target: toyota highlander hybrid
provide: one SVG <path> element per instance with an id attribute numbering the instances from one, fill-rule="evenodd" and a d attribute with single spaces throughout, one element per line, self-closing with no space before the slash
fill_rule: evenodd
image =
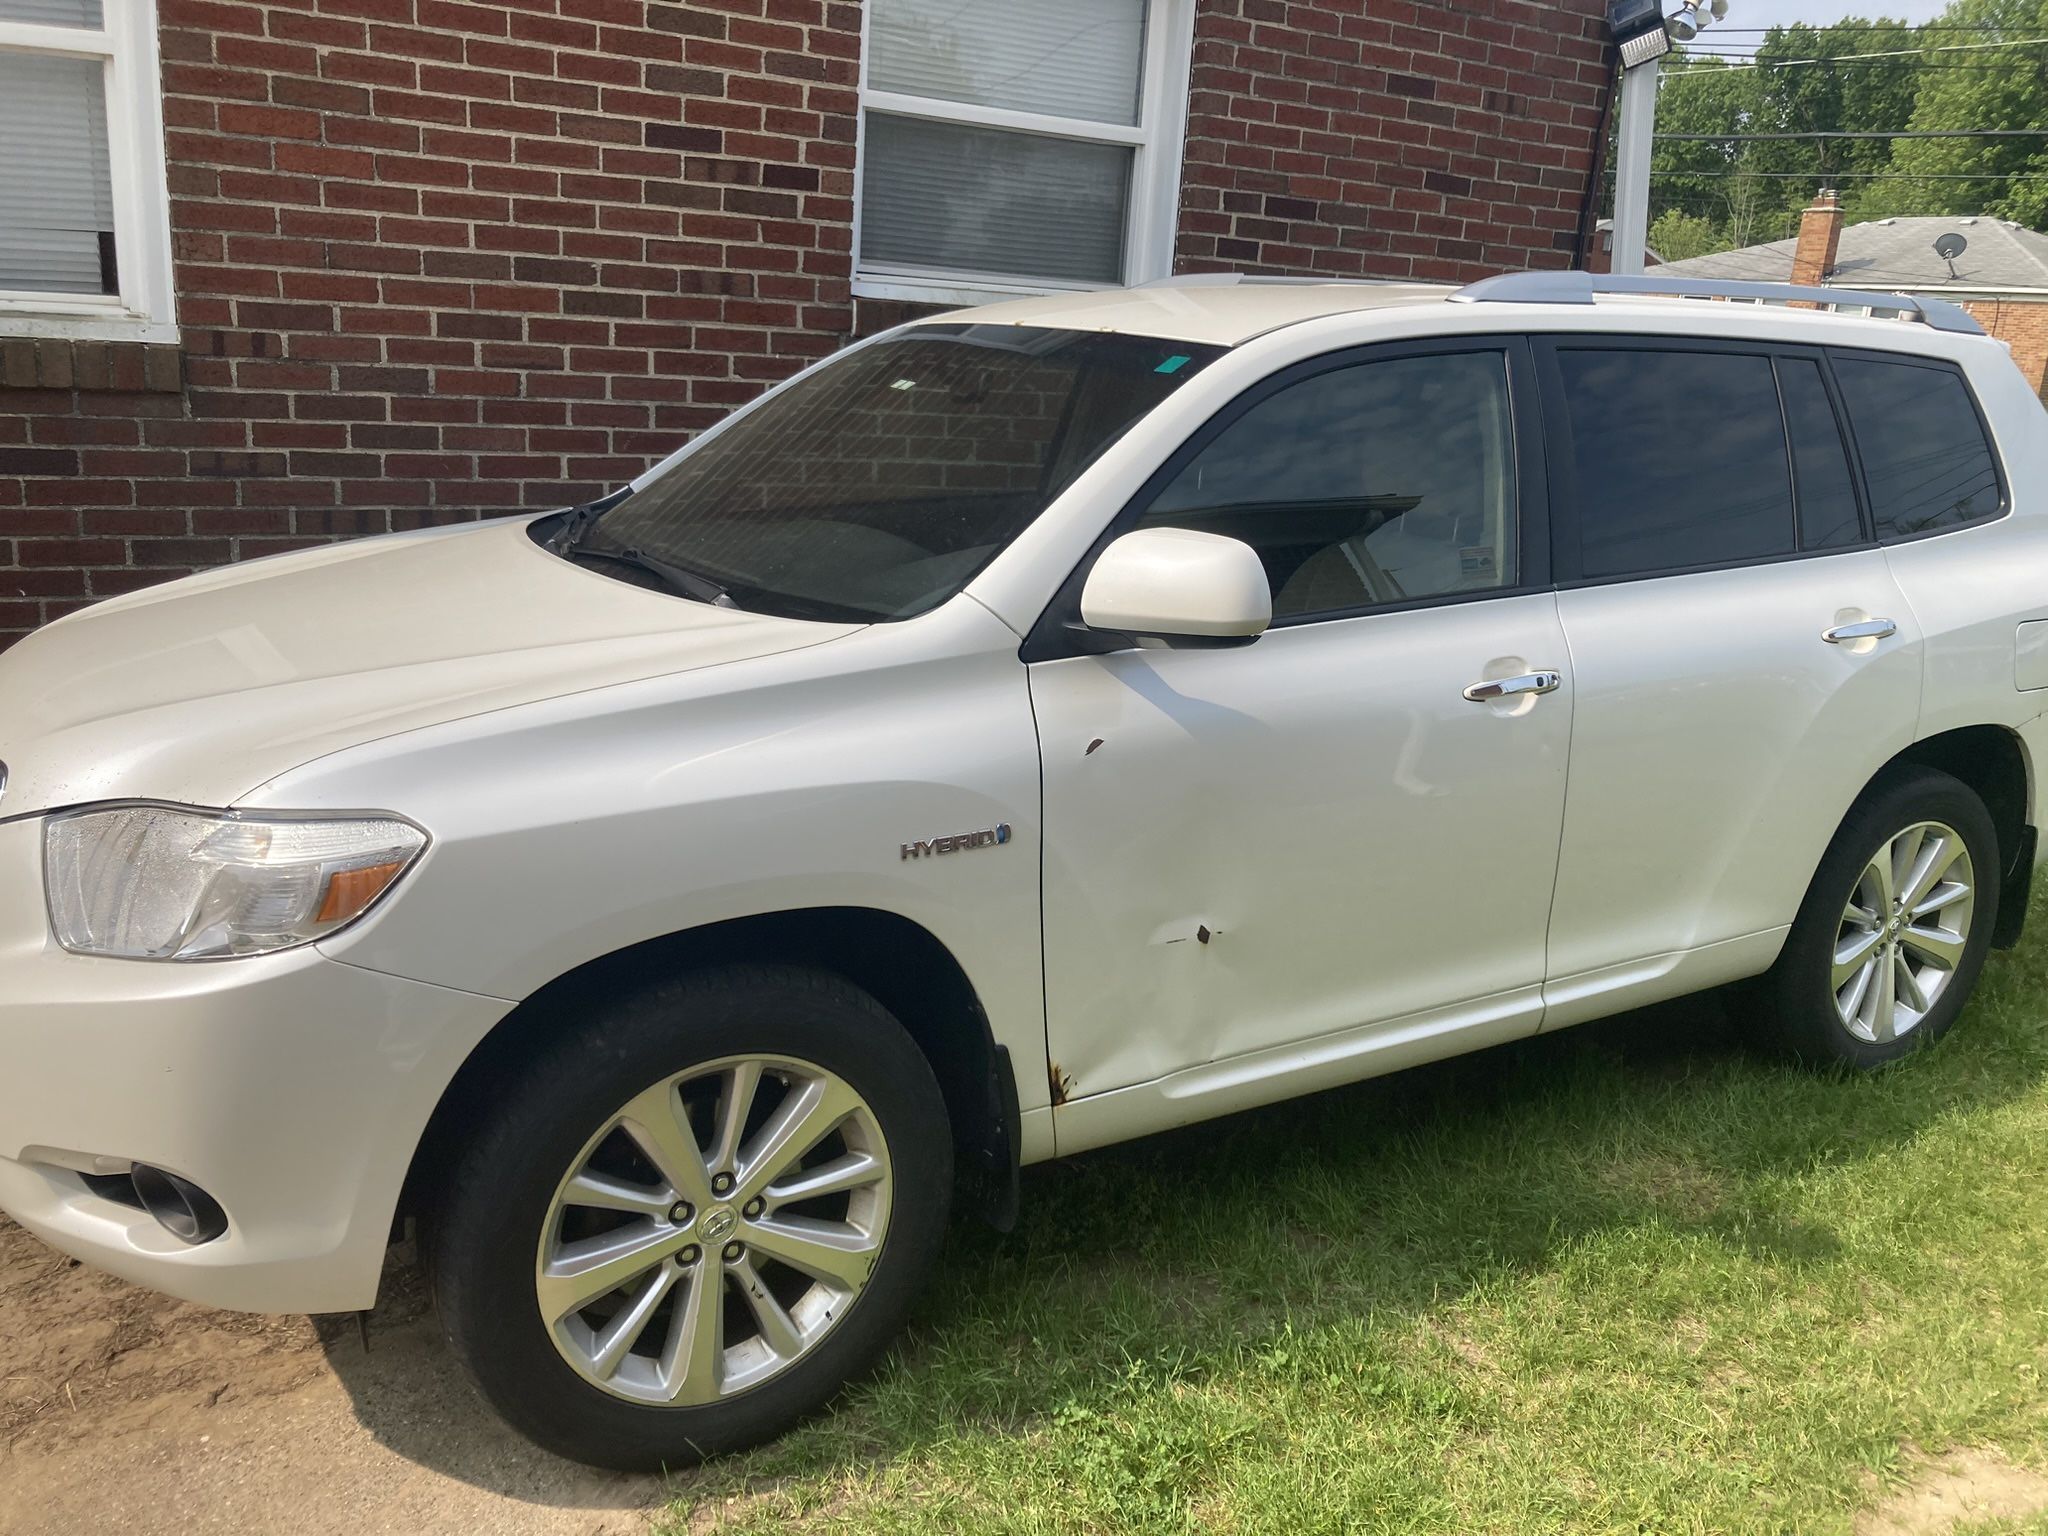
<path id="1" fill-rule="evenodd" d="M 1955 307 L 1906 297 L 1543 274 L 1448 287 L 1206 279 L 1006 303 L 890 330 L 787 381 L 613 495 L 569 511 L 427 530 L 270 558 L 117 598 L 50 624 L 0 660 L 0 1208 L 61 1251 L 145 1285 L 220 1307 L 309 1313 L 369 1308 L 396 1224 L 414 1219 L 446 1335 L 487 1399 L 535 1441 L 595 1464 L 669 1466 L 775 1435 L 877 1359 L 936 1257 L 955 1195 L 1004 1221 L 1023 1165 L 1737 981 L 1746 1019 L 1796 1057 L 1869 1069 L 1940 1036 L 2025 915 L 2048 730 L 2048 422 L 2005 351 Z"/>

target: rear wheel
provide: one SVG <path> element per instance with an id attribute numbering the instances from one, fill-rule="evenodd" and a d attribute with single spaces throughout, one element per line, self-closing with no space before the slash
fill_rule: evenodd
<path id="1" fill-rule="evenodd" d="M 1806 1060 L 1868 1068 L 1893 1060 L 1937 1038 L 1955 1021 L 1980 973 L 1997 920 L 2000 863 L 1996 831 L 1980 798 L 1960 780 L 1932 769 L 1911 766 L 1882 779 L 1858 801 L 1823 859 L 1780 958 L 1760 987 L 1772 1038 Z"/>
<path id="2" fill-rule="evenodd" d="M 493 1407 L 539 1444 L 584 1462 L 632 1470 L 676 1466 L 768 1439 L 821 1405 L 886 1347 L 933 1261 L 944 1231 L 951 1177 L 951 1138 L 943 1102 L 924 1057 L 895 1020 L 864 994 L 834 977 L 794 970 L 746 969 L 691 977 L 618 1003 L 526 1065 L 456 1169 L 429 1250 L 438 1306 L 451 1345 Z"/>

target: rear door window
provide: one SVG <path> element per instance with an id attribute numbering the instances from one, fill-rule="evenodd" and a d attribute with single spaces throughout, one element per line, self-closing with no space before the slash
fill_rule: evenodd
<path id="1" fill-rule="evenodd" d="M 1878 539 L 1891 542 L 1951 529 L 1999 515 L 2005 503 L 1996 460 L 1968 388 L 1957 371 L 1941 364 L 1837 354 L 1832 361 L 1860 453 Z"/>
<path id="2" fill-rule="evenodd" d="M 1818 362 L 1810 357 L 1780 357 L 1778 370 L 1795 471 L 1800 549 L 1809 551 L 1857 544 L 1863 539 L 1850 461 L 1841 429 Z"/>
<path id="3" fill-rule="evenodd" d="M 1797 547 L 1792 475 L 1771 357 L 1707 350 L 1559 346 L 1553 353 L 1563 400 L 1580 578 L 1593 580 L 1652 575 L 1793 554 Z"/>

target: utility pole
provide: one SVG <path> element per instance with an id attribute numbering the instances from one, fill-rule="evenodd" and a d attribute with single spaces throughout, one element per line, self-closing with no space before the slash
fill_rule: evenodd
<path id="1" fill-rule="evenodd" d="M 1623 70 L 1618 125 L 1615 205 L 1611 270 L 1620 275 L 1642 275 L 1649 223 L 1650 177 L 1661 56 Z"/>
<path id="2" fill-rule="evenodd" d="M 1677 42 L 1692 41 L 1701 28 L 1726 17 L 1729 0 L 1681 0 L 1679 11 L 1667 20 L 1663 0 L 1607 0 L 1609 31 L 1619 53 L 1622 72 L 1617 134 L 1616 187 L 1611 269 L 1615 274 L 1638 275 L 1643 273 L 1649 223 L 1651 169 L 1659 78 L 1663 60 Z"/>

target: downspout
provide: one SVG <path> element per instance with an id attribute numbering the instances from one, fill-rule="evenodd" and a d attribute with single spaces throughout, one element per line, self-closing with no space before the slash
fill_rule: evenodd
<path id="1" fill-rule="evenodd" d="M 1601 191 L 1607 171 L 1608 148 L 1611 136 L 1612 116 L 1619 87 L 1620 71 L 1618 67 L 1610 71 L 1609 84 L 1602 104 L 1590 174 L 1580 216 L 1574 263 L 1575 268 L 1585 269 L 1590 261 L 1592 243 L 1597 225 Z"/>

